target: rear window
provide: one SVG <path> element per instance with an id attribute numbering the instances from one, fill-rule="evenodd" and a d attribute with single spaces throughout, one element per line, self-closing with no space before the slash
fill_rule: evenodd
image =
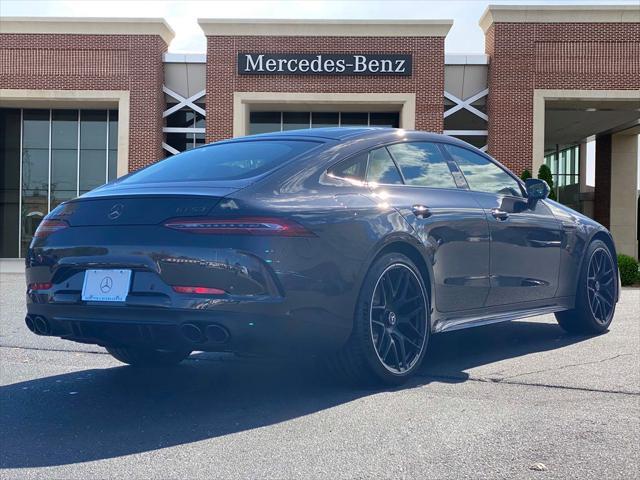
<path id="1" fill-rule="evenodd" d="M 331 167 L 328 171 L 329 174 L 336 177 L 347 179 L 363 181 L 366 172 L 368 155 L 366 152 L 357 155 L 345 161 Z"/>
<path id="2" fill-rule="evenodd" d="M 293 158 L 318 146 L 319 142 L 301 141 L 290 141 L 263 140 L 254 141 L 235 142 L 209 146 L 188 151 L 163 160 L 137 172 L 122 180 L 122 183 L 145 183 L 244 179 L 258 176 L 271 170 Z"/>
<path id="3" fill-rule="evenodd" d="M 385 184 L 402 184 L 403 182 L 396 166 L 386 148 L 383 147 L 370 152 L 369 157 L 369 164 L 367 174 L 367 182 Z"/>

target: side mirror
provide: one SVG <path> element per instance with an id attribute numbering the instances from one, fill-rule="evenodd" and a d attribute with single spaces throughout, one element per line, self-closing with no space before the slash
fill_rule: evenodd
<path id="1" fill-rule="evenodd" d="M 525 181 L 525 185 L 527 196 L 530 202 L 535 202 L 547 198 L 550 192 L 550 189 L 547 183 L 543 180 L 530 178 Z"/>

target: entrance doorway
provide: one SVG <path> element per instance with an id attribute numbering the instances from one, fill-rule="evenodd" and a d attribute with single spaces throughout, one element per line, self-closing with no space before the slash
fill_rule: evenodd
<path id="1" fill-rule="evenodd" d="M 615 240 L 618 251 L 638 258 L 638 206 L 640 159 L 638 146 L 640 129 L 640 91 L 582 91 L 536 90 L 534 97 L 534 156 L 533 175 L 537 174 L 539 166 L 544 162 L 551 168 L 554 181 L 554 189 L 559 201 L 595 219 L 610 230 Z"/>

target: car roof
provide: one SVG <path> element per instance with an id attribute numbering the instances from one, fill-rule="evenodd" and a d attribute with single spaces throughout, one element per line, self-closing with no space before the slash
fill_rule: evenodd
<path id="1" fill-rule="evenodd" d="M 352 137 L 364 135 L 373 130 L 382 130 L 368 127 L 326 127 L 324 128 L 314 128 L 290 130 L 285 131 L 264 133 L 240 138 L 264 138 L 303 137 L 311 139 L 313 138 L 322 139 L 341 140 Z M 388 131 L 393 129 L 384 129 Z"/>
<path id="2" fill-rule="evenodd" d="M 384 127 L 327 127 L 325 128 L 315 128 L 292 130 L 253 135 L 246 137 L 240 137 L 233 140 L 239 140 L 255 138 L 269 138 L 273 139 L 292 138 L 326 139 L 338 141 L 357 138 L 362 139 L 374 139 L 402 133 L 411 134 L 412 137 L 418 136 L 425 141 L 434 140 L 438 140 L 442 141 L 443 137 L 448 139 L 455 140 L 450 137 L 440 134 L 421 131 L 416 131 Z"/>

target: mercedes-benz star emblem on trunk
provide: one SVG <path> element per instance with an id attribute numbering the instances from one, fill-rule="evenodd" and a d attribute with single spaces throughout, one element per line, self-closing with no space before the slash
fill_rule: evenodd
<path id="1" fill-rule="evenodd" d="M 119 203 L 112 206 L 108 214 L 108 218 L 111 220 L 115 220 L 121 216 L 124 208 L 124 204 Z"/>

